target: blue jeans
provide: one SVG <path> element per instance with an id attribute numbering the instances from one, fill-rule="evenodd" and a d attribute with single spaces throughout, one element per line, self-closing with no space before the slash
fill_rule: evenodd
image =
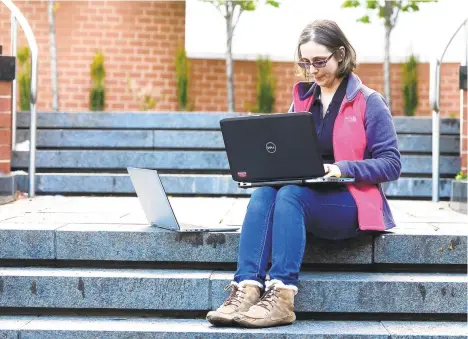
<path id="1" fill-rule="evenodd" d="M 335 240 L 355 237 L 360 233 L 357 220 L 357 208 L 353 198 L 347 189 L 331 188 L 313 188 L 305 186 L 288 185 L 280 188 L 268 187 L 261 187 L 255 190 L 251 196 L 241 231 L 237 270 L 233 281 L 254 280 L 264 285 L 267 267 L 270 256 L 272 264 L 269 274 L 271 280 L 279 280 L 286 284 L 297 285 L 306 243 L 306 231 L 311 233 L 318 237 Z"/>

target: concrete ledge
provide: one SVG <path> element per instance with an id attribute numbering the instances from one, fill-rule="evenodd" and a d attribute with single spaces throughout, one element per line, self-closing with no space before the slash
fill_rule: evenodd
<path id="1" fill-rule="evenodd" d="M 132 112 L 125 113 L 121 112 L 99 112 L 63 113 L 39 112 L 37 123 L 38 128 L 110 128 L 133 129 L 211 129 L 220 130 L 219 121 L 224 118 L 243 115 L 238 113 L 212 112 Z M 432 129 L 432 121 L 431 117 L 400 117 L 393 117 L 397 133 L 405 133 L 430 134 Z M 440 130 L 442 134 L 446 134 L 459 135 L 459 119 L 442 118 L 441 123 Z M 29 128 L 29 116 L 27 112 L 18 112 L 18 127 L 23 128 Z"/>
<path id="2" fill-rule="evenodd" d="M 398 234 L 376 236 L 374 242 L 374 263 L 380 263 L 395 264 L 399 263 L 414 264 L 442 264 L 446 265 L 455 264 L 466 264 L 467 242 L 467 235 L 446 235 L 434 233 L 421 236 L 412 236 L 408 234 Z"/>
<path id="3" fill-rule="evenodd" d="M 53 225 L 47 224 L 18 224 L 0 223 L 0 230 L 0 259 L 52 259 L 56 258 L 55 230 L 64 224 Z"/>
<path id="4" fill-rule="evenodd" d="M 84 308 L 97 309 L 181 310 L 207 310 L 217 308 L 228 295 L 224 288 L 232 279 L 233 272 L 192 271 L 188 270 L 96 269 L 16 268 L 0 268 L 0 279 L 3 292 L 0 296 L 0 307 Z M 466 274 L 460 273 L 413 273 L 305 272 L 300 275 L 299 293 L 295 302 L 295 310 L 299 312 L 342 312 L 460 314 L 466 313 L 467 283 Z"/>
<path id="5" fill-rule="evenodd" d="M 1 268 L 0 273 L 0 278 L 2 289 L 0 296 L 0 307 L 90 308 L 177 310 L 209 310 L 210 271 L 171 270 L 81 269 L 25 268 Z"/>
<path id="6" fill-rule="evenodd" d="M 193 319 L 118 317 L 77 317 L 42 316 L 33 318 L 18 331 L 22 339 L 55 339 L 59 337 L 65 339 L 93 339 L 97 338 L 116 339 L 132 338 L 145 339 L 156 338 L 179 339 L 213 338 L 226 339 L 248 338 L 271 339 L 325 339 L 411 339 L 465 339 L 468 333 L 465 323 L 459 322 L 367 321 L 297 321 L 289 326 L 261 329 L 231 328 L 220 328 L 212 326 L 205 320 Z M 14 322 L 15 317 L 0 317 L 0 331 L 10 323 Z"/>
<path id="7" fill-rule="evenodd" d="M 299 312 L 339 312 L 400 313 L 466 313 L 466 287 L 467 279 L 465 274 L 448 274 L 412 273 L 360 273 L 332 272 L 328 273 L 316 272 L 308 272 L 300 274 L 299 292 L 295 301 L 295 309 Z M 224 273 L 214 273 L 212 277 L 212 308 L 218 307 L 228 295 L 222 289 L 232 278 L 232 274 Z"/>
<path id="8" fill-rule="evenodd" d="M 0 250 L 0 259 L 38 259 L 124 261 L 221 263 L 236 263 L 240 232 L 220 233 L 177 233 L 139 224 L 97 224 L 92 223 L 72 224 L 61 227 L 51 224 L 27 224 L 17 218 L 12 218 L 0 223 L 0 238 L 4 245 Z M 412 228 L 403 226 L 387 233 L 375 236 L 374 241 L 370 235 L 343 241 L 329 241 L 309 236 L 304 259 L 305 264 L 370 264 L 374 263 L 466 265 L 467 237 L 468 230 L 462 231 L 461 225 L 441 225 L 438 231 L 424 223 L 418 223 Z"/>
<path id="9" fill-rule="evenodd" d="M 57 259 L 64 260 L 107 260 L 171 262 L 222 262 L 235 263 L 237 259 L 240 233 L 236 232 L 226 233 L 176 233 L 152 227 L 137 225 L 76 225 L 65 226 L 56 232 Z M 304 259 L 306 263 L 372 264 L 372 237 L 368 236 L 335 243 L 319 239 L 308 239 L 315 244 L 307 247 Z"/>
<path id="10" fill-rule="evenodd" d="M 33 320 L 38 320 L 38 317 L 18 316 L 0 316 L 0 338 L 5 339 L 16 339 L 20 338 L 19 334 L 19 330 Z"/>
<path id="11" fill-rule="evenodd" d="M 38 169 L 45 168 L 102 169 L 125 169 L 130 166 L 134 167 L 155 168 L 161 170 L 203 170 L 230 171 L 227 156 L 224 151 L 163 151 L 159 150 L 155 151 L 94 150 L 39 150 L 36 155 L 36 165 Z M 402 163 L 402 173 L 423 174 L 432 174 L 432 157 L 428 155 L 403 155 L 401 159 Z M 445 175 L 454 175 L 460 171 L 460 156 L 440 156 L 440 174 Z M 13 152 L 12 167 L 16 169 L 26 169 L 28 165 L 28 152 Z"/>
<path id="12" fill-rule="evenodd" d="M 102 174 L 48 173 L 38 173 L 36 177 L 36 189 L 38 193 L 48 194 L 53 193 L 80 193 L 84 194 L 101 193 L 131 193 L 135 192 L 129 177 L 125 174 Z M 254 190 L 238 188 L 236 183 L 232 179 L 230 175 L 166 175 L 161 175 L 166 192 L 172 195 L 190 194 L 203 195 L 216 195 L 227 196 L 232 195 L 249 196 Z M 387 197 L 407 197 L 428 198 L 432 196 L 432 183 L 430 178 L 401 178 L 396 181 L 383 184 L 383 189 Z M 451 189 L 451 179 L 440 179 L 440 197 L 445 198 L 450 197 Z M 21 190 L 27 191 L 27 176 L 23 173 L 19 182 Z"/>
<path id="13" fill-rule="evenodd" d="M 5 175 L 0 173 L 0 205 L 9 203 L 10 202 L 14 201 L 17 187 L 17 181 L 15 180 L 16 176 L 12 174 Z"/>
<path id="14" fill-rule="evenodd" d="M 468 214 L 468 196 L 467 198 L 468 192 L 468 181 L 464 180 L 453 180 L 452 183 L 451 198 L 450 207 L 456 211 L 461 213 Z"/>
<path id="15" fill-rule="evenodd" d="M 138 148 L 142 149 L 155 148 L 194 149 L 200 148 L 203 149 L 214 149 L 223 150 L 225 147 L 220 131 L 210 131 L 202 130 L 198 131 L 182 130 L 83 130 L 63 130 L 37 130 L 37 146 L 44 148 L 48 147 L 61 148 Z M 400 152 L 417 152 L 432 153 L 432 137 L 429 135 L 405 135 L 398 135 L 398 143 Z M 440 149 L 442 154 L 447 153 L 451 153 L 455 154 L 459 153 L 459 137 L 454 135 L 442 135 L 440 139 Z M 29 139 L 29 134 L 28 130 L 18 130 L 18 143 Z"/>

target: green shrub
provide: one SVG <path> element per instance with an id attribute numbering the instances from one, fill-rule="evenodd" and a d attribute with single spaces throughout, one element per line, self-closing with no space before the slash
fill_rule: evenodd
<path id="1" fill-rule="evenodd" d="M 187 57 L 185 47 L 179 47 L 177 51 L 175 59 L 176 75 L 177 98 L 180 110 L 184 111 L 188 110 L 189 106 L 188 100 L 189 82 L 190 63 Z"/>
<path id="2" fill-rule="evenodd" d="M 93 111 L 103 111 L 105 104 L 105 93 L 104 82 L 105 74 L 104 61 L 104 57 L 102 53 L 98 52 L 94 57 L 93 62 L 90 68 L 91 77 L 93 81 L 93 86 L 91 90 L 90 97 L 90 109 Z"/>
<path id="3" fill-rule="evenodd" d="M 260 56 L 256 62 L 258 71 L 257 88 L 257 105 L 255 111 L 259 113 L 271 113 L 274 111 L 275 99 L 275 94 L 276 80 L 272 73 L 272 63 L 267 57 L 263 58 Z"/>
<path id="4" fill-rule="evenodd" d="M 407 62 L 403 64 L 402 68 L 403 74 L 403 91 L 404 111 L 405 115 L 410 116 L 414 116 L 416 110 L 418 105 L 418 77 L 417 66 L 418 62 L 417 58 L 413 55 L 411 55 Z"/>
<path id="5" fill-rule="evenodd" d="M 464 173 L 462 172 L 464 171 L 460 171 L 456 176 L 455 179 L 458 180 L 467 180 L 468 178 L 468 174 Z"/>
<path id="6" fill-rule="evenodd" d="M 19 96 L 20 98 L 20 111 L 30 111 L 30 100 L 31 78 L 31 65 L 30 52 L 29 47 L 23 47 L 17 51 L 17 58 L 19 63 L 20 69 L 18 73 Z"/>

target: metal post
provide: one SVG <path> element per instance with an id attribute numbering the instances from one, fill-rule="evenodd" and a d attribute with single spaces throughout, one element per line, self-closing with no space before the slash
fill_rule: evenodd
<path id="1" fill-rule="evenodd" d="M 432 201 L 437 202 L 439 201 L 439 189 L 440 167 L 439 169 L 440 161 L 440 113 L 440 68 L 445 54 L 452 41 L 462 27 L 467 26 L 468 20 L 466 18 L 463 22 L 451 37 L 442 54 L 440 59 L 436 58 L 431 61 L 430 72 L 430 97 L 432 112 L 432 142 L 433 146 L 432 153 Z"/>
<path id="2" fill-rule="evenodd" d="M 31 113 L 30 118 L 30 140 L 29 183 L 29 197 L 31 198 L 35 196 L 35 184 L 36 162 L 36 141 L 37 119 L 36 105 L 37 99 L 38 66 L 38 50 L 36 44 L 35 48 L 31 48 L 31 90 L 30 109 Z"/>
<path id="3" fill-rule="evenodd" d="M 466 83 L 468 87 L 468 17 L 465 21 L 465 55 L 466 77 Z M 463 134 L 464 136 L 463 127 L 464 123 L 463 118 L 464 114 L 463 113 L 464 111 L 462 106 L 462 115 L 461 113 L 462 118 L 460 122 L 461 127 L 460 140 L 460 155 L 463 156 L 462 150 L 463 150 L 462 144 L 463 142 Z M 464 100 L 466 105 L 468 106 L 468 89 Z M 468 138 L 465 138 L 466 146 L 465 150 L 468 150 Z M 468 185 L 464 185 L 466 186 L 466 196 L 468 196 Z M 468 120 L 468 107 L 466 108 L 467 112 L 467 117 L 466 117 Z"/>
<path id="4" fill-rule="evenodd" d="M 17 119 L 16 115 L 17 107 L 16 102 L 17 92 L 16 87 L 17 89 L 16 76 L 17 72 L 15 66 L 15 75 L 14 79 L 12 83 L 12 104 L 11 108 L 12 118 L 11 144 L 12 151 L 16 149 Z M 17 54 L 17 23 L 15 15 L 11 12 L 11 55 L 16 58 Z"/>
<path id="5" fill-rule="evenodd" d="M 29 154 L 30 158 L 29 165 L 29 174 L 28 172 L 29 180 L 29 197 L 35 197 L 35 174 L 36 170 L 35 166 L 36 154 L 36 123 L 37 119 L 36 114 L 37 88 L 37 84 L 38 78 L 37 74 L 38 68 L 38 50 L 37 43 L 31 28 L 28 22 L 24 16 L 11 0 L 0 0 L 11 12 L 11 14 L 19 24 L 23 30 L 27 39 L 31 54 L 31 84 L 30 91 L 31 89 L 30 98 L 31 115 L 30 132 L 30 147 Z"/>
<path id="6" fill-rule="evenodd" d="M 439 201 L 439 182 L 440 174 L 439 170 L 440 160 L 440 153 L 439 149 L 440 141 L 440 116 L 439 111 L 440 87 L 440 61 L 436 58 L 431 61 L 430 68 L 430 86 L 431 90 L 430 94 L 431 98 L 430 98 L 432 113 L 432 201 L 437 202 Z"/>

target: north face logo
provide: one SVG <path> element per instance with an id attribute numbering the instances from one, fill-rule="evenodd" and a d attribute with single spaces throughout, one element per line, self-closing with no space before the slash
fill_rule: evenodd
<path id="1" fill-rule="evenodd" d="M 356 122 L 356 117 L 354 116 L 345 116 L 345 120 L 349 122 L 354 122 L 352 123 Z"/>

